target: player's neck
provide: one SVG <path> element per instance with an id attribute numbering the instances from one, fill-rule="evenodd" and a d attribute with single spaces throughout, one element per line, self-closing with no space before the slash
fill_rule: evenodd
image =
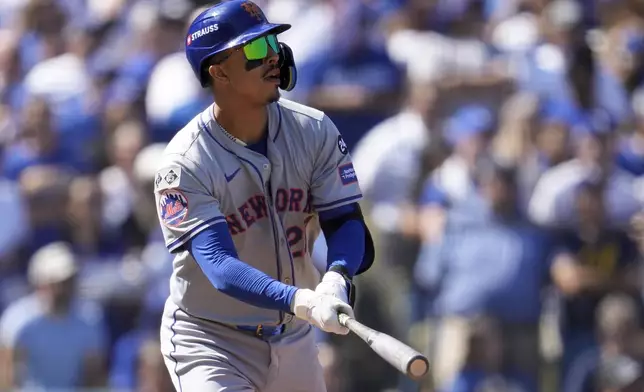
<path id="1" fill-rule="evenodd" d="M 214 103 L 213 108 L 213 114 L 216 121 L 228 133 L 246 143 L 252 144 L 260 139 L 265 132 L 268 120 L 268 112 L 266 106 L 256 106 Z"/>

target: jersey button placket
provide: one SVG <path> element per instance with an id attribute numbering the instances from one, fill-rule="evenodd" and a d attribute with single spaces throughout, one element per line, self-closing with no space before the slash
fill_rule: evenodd
<path id="1" fill-rule="evenodd" d="M 269 214 L 273 215 L 276 219 L 280 219 L 274 215 L 274 207 L 272 191 L 271 183 L 270 178 L 271 172 L 271 168 L 269 163 L 262 164 L 263 174 L 266 196 L 269 208 Z M 290 315 L 286 315 L 282 321 L 287 323 L 291 321 L 292 317 Z M 275 236 L 275 226 L 273 223 L 273 233 Z M 289 284 L 286 280 L 290 281 L 290 279 L 286 277 L 285 283 Z M 278 264 L 281 263 L 279 256 L 278 257 Z M 284 314 L 280 312 L 280 318 Z M 279 255 L 279 248 L 278 253 Z M 278 269 L 279 272 L 279 266 Z"/>
<path id="2" fill-rule="evenodd" d="M 289 323 L 292 321 L 293 317 L 289 314 L 287 314 L 284 319 L 284 323 Z M 291 284 L 292 281 L 291 280 L 289 277 L 285 277 L 287 278 L 284 278 L 284 283 L 287 284 Z"/>

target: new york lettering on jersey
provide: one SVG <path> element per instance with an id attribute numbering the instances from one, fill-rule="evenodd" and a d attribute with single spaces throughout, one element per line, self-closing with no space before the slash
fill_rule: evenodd
<path id="1" fill-rule="evenodd" d="M 273 324 L 291 321 L 290 317 L 275 311 L 256 308 L 218 293 L 182 245 L 203 229 L 219 222 L 226 222 L 233 239 L 240 260 L 285 283 L 313 289 L 321 279 L 310 258 L 311 247 L 320 232 L 318 212 L 358 201 L 362 197 L 347 148 L 335 126 L 322 112 L 283 99 L 269 106 L 268 158 L 237 143 L 217 127 L 210 107 L 178 133 L 166 150 L 166 159 L 158 173 L 155 194 L 167 248 L 177 254 L 171 285 L 171 294 L 174 301 L 195 316 L 233 324 Z"/>
<path id="2" fill-rule="evenodd" d="M 275 209 L 278 214 L 291 213 L 301 213 L 305 214 L 304 220 L 302 225 L 296 225 L 286 228 L 286 235 L 288 244 L 291 250 L 292 257 L 296 258 L 303 256 L 305 252 L 310 254 L 310 249 L 306 248 L 298 249 L 304 246 L 302 243 L 305 237 L 305 229 L 307 224 L 315 217 L 313 213 L 311 195 L 303 190 L 298 188 L 285 189 L 280 188 L 275 192 L 274 205 Z M 239 206 L 236 211 L 226 216 L 226 220 L 231 234 L 233 238 L 239 234 L 243 233 L 250 228 L 257 222 L 268 217 L 268 204 L 265 196 L 260 194 L 249 197 L 248 200 Z"/>

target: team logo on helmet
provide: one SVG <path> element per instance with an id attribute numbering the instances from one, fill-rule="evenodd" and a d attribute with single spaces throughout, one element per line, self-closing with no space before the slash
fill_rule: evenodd
<path id="1" fill-rule="evenodd" d="M 246 1 L 240 5 L 245 9 L 245 11 L 255 18 L 259 21 L 264 21 L 265 18 L 263 13 L 259 7 L 254 3 L 251 1 Z"/>
<path id="2" fill-rule="evenodd" d="M 188 35 L 186 41 L 186 45 L 189 46 L 191 45 L 192 41 L 192 36 L 190 35 Z"/>
<path id="3" fill-rule="evenodd" d="M 187 199 L 183 193 L 176 189 L 170 189 L 165 191 L 160 195 L 159 204 L 161 219 L 164 225 L 173 227 L 174 226 L 178 226 L 186 217 L 188 213 L 188 203 Z"/>

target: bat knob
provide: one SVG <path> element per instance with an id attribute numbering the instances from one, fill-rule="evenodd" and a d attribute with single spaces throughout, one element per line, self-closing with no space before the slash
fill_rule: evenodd
<path id="1" fill-rule="evenodd" d="M 429 362 L 427 358 L 421 355 L 417 355 L 408 361 L 407 374 L 414 379 L 418 379 L 424 376 L 428 372 L 429 368 Z"/>

